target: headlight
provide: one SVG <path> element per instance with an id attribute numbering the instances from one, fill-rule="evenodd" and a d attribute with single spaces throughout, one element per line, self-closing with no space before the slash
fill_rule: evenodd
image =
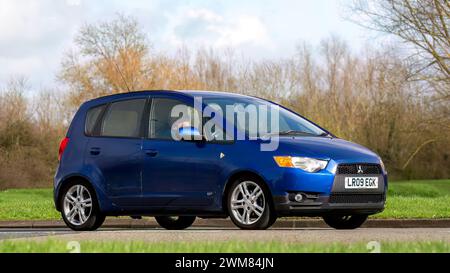
<path id="1" fill-rule="evenodd" d="M 381 158 L 382 157 L 379 157 L 380 165 L 381 167 L 384 172 L 387 172 L 384 164 Z"/>
<path id="2" fill-rule="evenodd" d="M 277 163 L 279 167 L 285 167 L 298 168 L 308 172 L 316 172 L 325 168 L 327 167 L 328 161 L 305 157 L 301 157 L 281 156 L 274 156 L 274 159 L 276 163 Z"/>

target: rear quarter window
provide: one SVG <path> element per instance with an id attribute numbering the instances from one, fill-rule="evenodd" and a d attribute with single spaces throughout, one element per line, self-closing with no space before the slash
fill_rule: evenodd
<path id="1" fill-rule="evenodd" d="M 95 128 L 100 116 L 104 109 L 105 109 L 106 105 L 101 105 L 92 108 L 88 110 L 86 117 L 85 124 L 85 134 L 90 136 L 94 136 L 95 134 Z"/>

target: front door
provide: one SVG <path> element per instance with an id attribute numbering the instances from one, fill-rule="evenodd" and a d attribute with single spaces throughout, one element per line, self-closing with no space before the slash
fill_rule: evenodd
<path id="1" fill-rule="evenodd" d="M 143 141 L 144 161 L 142 183 L 143 181 L 143 197 L 146 205 L 168 209 L 172 208 L 176 209 L 209 206 L 213 201 L 217 190 L 219 169 L 217 164 L 219 158 L 215 145 L 202 141 L 180 141 L 172 139 L 172 129 L 177 128 L 176 123 L 177 118 L 171 117 L 171 110 L 178 105 L 188 105 L 188 102 L 166 97 L 156 97 L 151 100 L 150 114 L 148 130 L 148 138 Z"/>

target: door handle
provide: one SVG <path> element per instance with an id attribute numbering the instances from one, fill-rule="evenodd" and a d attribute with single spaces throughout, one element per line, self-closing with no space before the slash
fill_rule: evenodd
<path id="1" fill-rule="evenodd" d="M 154 157 L 158 154 L 158 151 L 153 149 L 146 149 L 145 152 L 145 154 L 149 156 Z"/>
<path id="2" fill-rule="evenodd" d="M 100 153 L 100 148 L 96 147 L 94 147 L 90 149 L 90 154 L 93 155 L 99 155 Z"/>

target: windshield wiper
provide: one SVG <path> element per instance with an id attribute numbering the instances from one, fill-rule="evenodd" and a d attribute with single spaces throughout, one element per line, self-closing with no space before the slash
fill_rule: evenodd
<path id="1" fill-rule="evenodd" d="M 280 130 L 279 135 L 295 135 L 299 134 L 303 135 L 320 136 L 322 135 L 319 135 L 307 132 L 295 130 L 287 130 L 285 131 L 281 131 Z"/>
<path id="2" fill-rule="evenodd" d="M 319 136 L 323 137 L 327 137 L 334 138 L 333 135 L 329 134 L 331 133 L 324 132 L 319 135 Z"/>
<path id="3" fill-rule="evenodd" d="M 284 130 L 286 131 L 282 131 L 278 132 L 278 136 L 279 135 L 303 135 L 307 136 L 324 137 L 331 137 L 332 139 L 332 135 L 328 133 L 324 132 L 320 134 L 316 134 L 302 131 L 296 130 Z M 273 133 L 268 133 L 265 135 L 276 135 L 277 133 L 275 132 L 271 132 Z"/>

